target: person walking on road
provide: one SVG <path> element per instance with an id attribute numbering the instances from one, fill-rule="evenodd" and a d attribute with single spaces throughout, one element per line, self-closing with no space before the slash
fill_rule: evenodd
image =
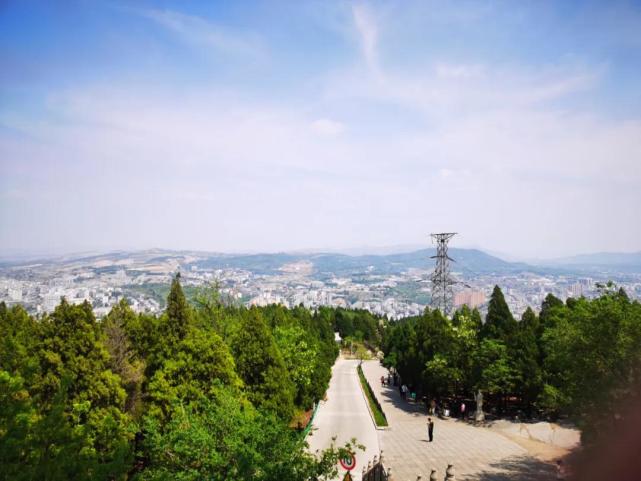
<path id="1" fill-rule="evenodd" d="M 428 422 L 427 424 L 428 430 L 428 434 L 429 442 L 431 442 L 433 441 L 433 437 L 434 423 L 431 418 L 428 418 Z"/>

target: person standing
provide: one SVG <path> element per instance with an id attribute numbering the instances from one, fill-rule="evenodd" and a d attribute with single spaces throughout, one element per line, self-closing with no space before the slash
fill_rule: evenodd
<path id="1" fill-rule="evenodd" d="M 427 422 L 428 432 L 428 436 L 429 442 L 432 442 L 433 441 L 433 437 L 434 423 L 431 418 L 428 418 L 428 424 Z"/>
<path id="2" fill-rule="evenodd" d="M 465 402 L 462 402 L 460 408 L 460 412 L 462 420 L 463 419 L 465 419 L 465 413 L 466 407 Z"/>

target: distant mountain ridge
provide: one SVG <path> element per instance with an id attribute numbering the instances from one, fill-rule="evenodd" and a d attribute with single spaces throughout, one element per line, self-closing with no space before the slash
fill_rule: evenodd
<path id="1" fill-rule="evenodd" d="M 433 267 L 436 250 L 431 248 L 411 252 L 379 255 L 353 255 L 330 253 L 302 254 L 289 254 L 285 253 L 230 256 L 212 256 L 202 261 L 198 261 L 193 264 L 205 268 L 243 268 L 256 271 L 265 274 L 274 274 L 285 264 L 296 262 L 307 261 L 313 263 L 315 272 L 320 275 L 341 275 L 360 271 L 381 274 L 391 274 L 408 270 L 412 268 L 429 269 Z M 528 265 L 520 263 L 511 263 L 485 253 L 477 249 L 461 249 L 453 248 L 448 251 L 454 260 L 452 271 L 461 271 L 471 274 L 477 273 L 482 274 L 504 272 L 516 272 L 531 269 Z"/>
<path id="2" fill-rule="evenodd" d="M 333 252 L 291 252 L 248 254 L 233 254 L 186 250 L 178 251 L 155 248 L 136 251 L 120 251 L 59 256 L 51 258 L 29 259 L 20 258 L 0 261 L 0 267 L 27 265 L 31 263 L 77 265 L 98 263 L 102 261 L 112 261 L 124 266 L 127 259 L 142 264 L 174 260 L 187 268 L 193 267 L 208 269 L 239 268 L 262 274 L 272 275 L 279 273 L 284 265 L 305 261 L 313 264 L 313 275 L 320 278 L 362 273 L 385 274 L 395 274 L 411 269 L 433 269 L 435 248 L 420 249 L 408 252 L 386 253 L 353 255 Z M 451 265 L 452 271 L 467 275 L 506 274 L 517 274 L 522 271 L 543 274 L 562 273 L 619 272 L 628 273 L 641 273 L 641 252 L 631 253 L 599 253 L 526 263 L 508 261 L 475 248 L 449 248 L 449 255 L 454 261 Z"/>
<path id="3" fill-rule="evenodd" d="M 611 253 L 604 252 L 600 253 L 586 254 L 555 259 L 547 261 L 542 261 L 537 265 L 556 268 L 563 268 L 584 271 L 605 271 L 634 272 L 641 272 L 641 252 L 625 253 Z"/>
<path id="4" fill-rule="evenodd" d="M 555 259 L 547 262 L 547 264 L 568 265 L 630 265 L 641 266 L 641 250 L 640 252 L 626 253 L 613 253 L 605 252 L 579 255 Z"/>

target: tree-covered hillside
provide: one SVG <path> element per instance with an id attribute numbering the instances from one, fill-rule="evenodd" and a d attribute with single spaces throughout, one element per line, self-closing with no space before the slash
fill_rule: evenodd
<path id="1" fill-rule="evenodd" d="M 338 350 L 334 337 L 335 328 L 373 341 L 378 338 L 378 321 L 368 314 L 367 321 L 358 321 L 365 314 L 325 308 L 315 313 L 301 307 L 290 309 L 279 306 L 245 308 L 223 304 L 215 290 L 203 289 L 190 305 L 176 276 L 169 291 L 166 310 L 159 317 L 134 313 L 123 299 L 103 320 L 97 321 L 89 304 L 73 305 L 63 300 L 52 314 L 35 319 L 18 306 L 10 309 L 0 303 L 0 480 L 61 480 L 65 479 L 142 480 L 291 480 L 322 479 L 333 474 L 340 449 L 332 448 L 316 457 L 307 453 L 300 433 L 288 426 L 296 413 L 310 409 L 325 393 Z"/>

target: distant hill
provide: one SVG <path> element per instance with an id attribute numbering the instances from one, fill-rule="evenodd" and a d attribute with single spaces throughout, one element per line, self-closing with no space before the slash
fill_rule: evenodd
<path id="1" fill-rule="evenodd" d="M 556 259 L 552 261 L 557 264 L 572 265 L 634 265 L 641 266 L 641 252 L 629 253 L 599 253 L 580 255 Z"/>
<path id="2" fill-rule="evenodd" d="M 573 256 L 545 261 L 538 264 L 543 266 L 570 269 L 576 271 L 625 272 L 641 272 L 641 252 L 633 253 L 598 253 Z"/>
<path id="3" fill-rule="evenodd" d="M 336 276 L 357 275 L 361 273 L 388 275 L 402 272 L 413 268 L 431 270 L 434 265 L 435 248 L 429 248 L 406 252 L 354 255 L 329 252 L 309 252 L 242 254 L 230 254 L 196 251 L 176 251 L 161 249 L 152 249 L 140 251 L 119 251 L 98 254 L 92 253 L 26 260 L 22 258 L 12 259 L 0 259 L 0 269 L 36 263 L 61 265 L 70 268 L 77 266 L 92 266 L 104 269 L 132 268 L 152 264 L 164 264 L 170 271 L 180 265 L 188 269 L 193 266 L 203 269 L 214 269 L 233 268 L 249 270 L 257 274 L 277 275 L 285 265 L 298 262 L 311 262 L 313 276 L 320 279 Z M 641 253 L 602 253 L 583 255 L 530 263 L 510 262 L 477 249 L 450 248 L 449 255 L 454 261 L 451 265 L 452 272 L 459 272 L 466 276 L 494 274 L 505 275 L 527 272 L 547 274 L 641 273 Z"/>
<path id="4" fill-rule="evenodd" d="M 264 274 L 274 274 L 285 264 L 294 262 L 307 261 L 313 264 L 315 273 L 320 276 L 335 275 L 345 275 L 349 273 L 366 272 L 384 274 L 391 274 L 401 272 L 411 268 L 431 269 L 434 264 L 435 249 L 423 249 L 412 252 L 381 255 L 361 255 L 353 256 L 344 254 L 328 253 L 304 254 L 288 254 L 284 253 L 272 254 L 237 255 L 223 256 L 215 255 L 193 263 L 202 268 L 241 268 Z M 533 269 L 525 264 L 507 262 L 476 249 L 461 249 L 451 248 L 448 253 L 455 261 L 452 266 L 452 270 L 469 274 L 510 273 Z"/>

